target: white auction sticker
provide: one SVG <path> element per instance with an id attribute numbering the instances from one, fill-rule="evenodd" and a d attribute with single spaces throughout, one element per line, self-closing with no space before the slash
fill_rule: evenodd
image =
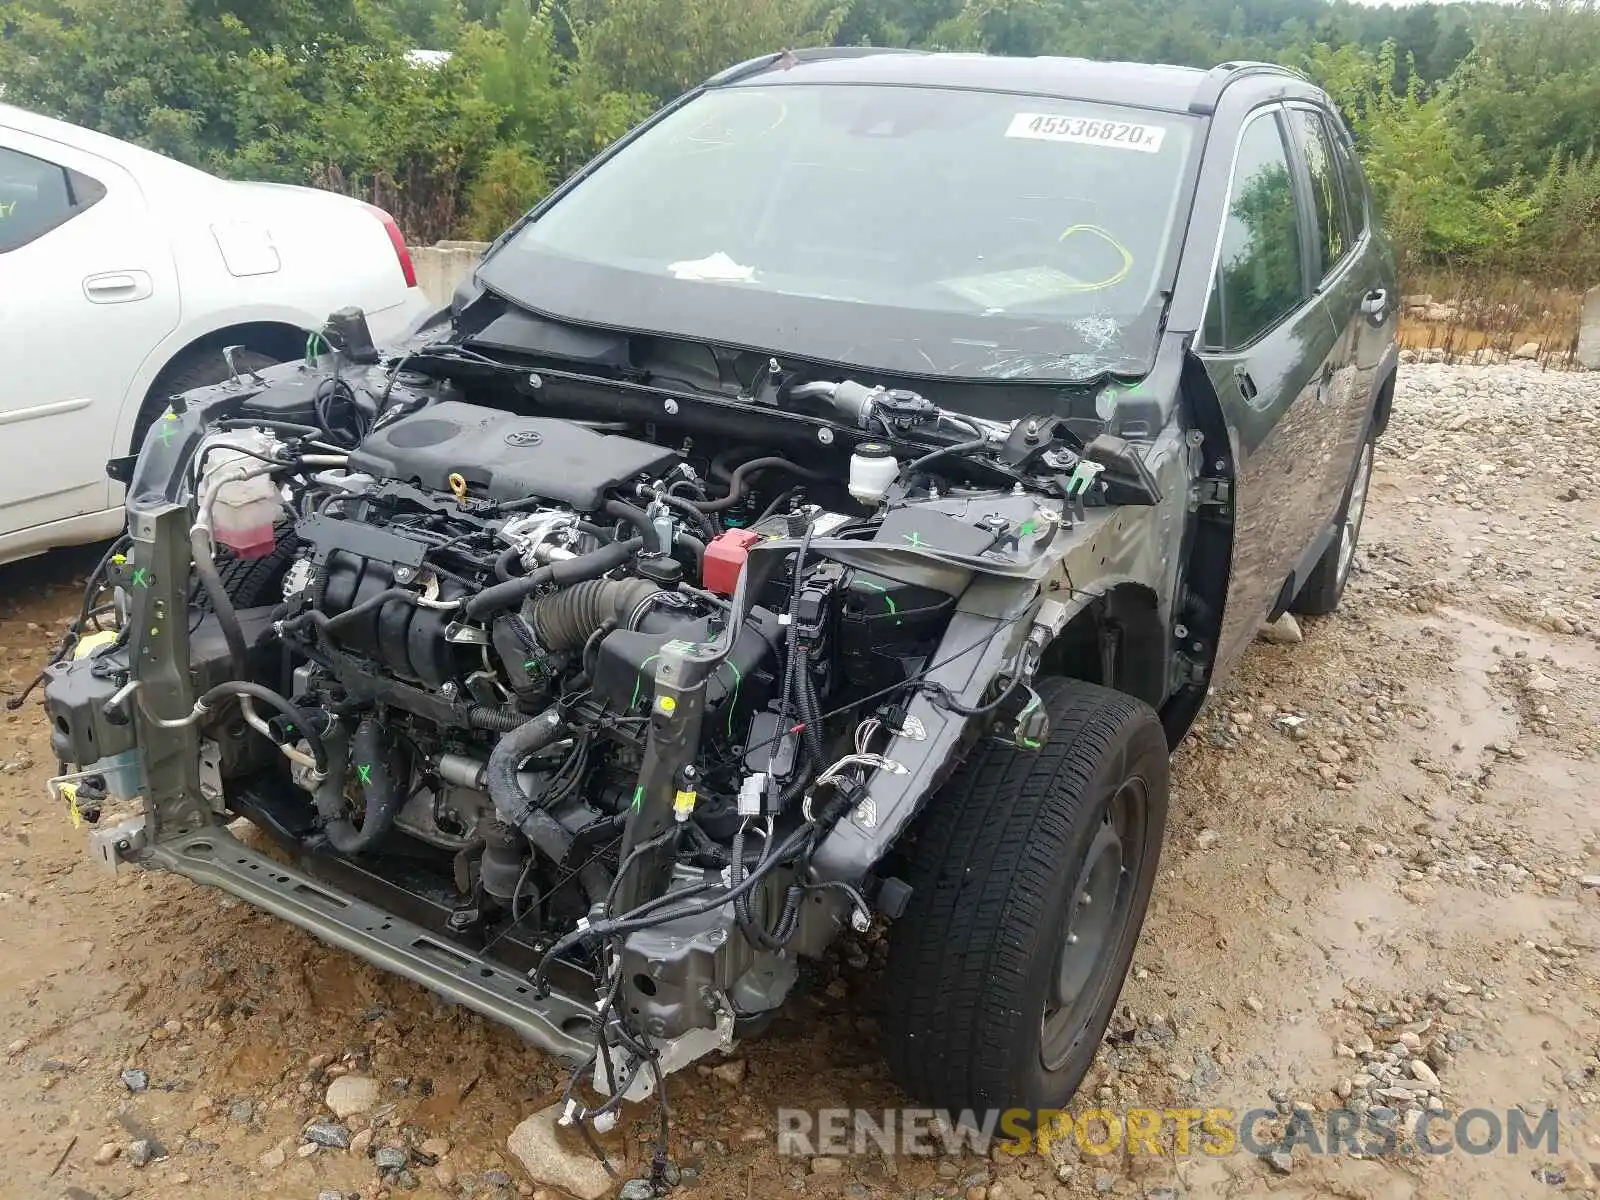
<path id="1" fill-rule="evenodd" d="M 1058 114 L 1022 113 L 1014 114 L 1005 137 L 1070 142 L 1151 153 L 1159 152 L 1166 131 L 1165 127 L 1110 119 Z"/>

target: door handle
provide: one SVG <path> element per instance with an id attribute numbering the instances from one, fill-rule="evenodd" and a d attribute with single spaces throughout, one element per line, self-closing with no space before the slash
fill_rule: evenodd
<path id="1" fill-rule="evenodd" d="M 1253 402 L 1258 394 L 1258 390 L 1247 369 L 1242 365 L 1235 365 L 1234 372 L 1236 383 L 1242 396 L 1247 402 Z"/>
<path id="2" fill-rule="evenodd" d="M 1366 293 L 1361 303 L 1362 314 L 1379 321 L 1385 315 L 1388 305 L 1388 297 L 1385 289 L 1374 289 Z"/>
<path id="3" fill-rule="evenodd" d="M 87 277 L 83 281 L 83 292 L 90 302 L 103 304 L 132 302 L 147 298 L 153 294 L 153 284 L 149 274 L 141 269 L 98 273 Z"/>

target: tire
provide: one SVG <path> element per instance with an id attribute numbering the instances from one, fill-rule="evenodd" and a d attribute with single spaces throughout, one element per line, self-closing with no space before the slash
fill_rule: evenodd
<path id="1" fill-rule="evenodd" d="M 148 428 L 165 409 L 171 395 L 223 382 L 231 376 L 219 345 L 208 346 L 202 345 L 187 349 L 165 367 L 153 385 L 137 420 L 130 449 L 135 454 L 142 448 Z M 253 350 L 241 349 L 235 356 L 235 362 L 241 372 L 274 365 L 281 360 Z"/>
<path id="2" fill-rule="evenodd" d="M 1042 748 L 1028 754 L 989 740 L 979 745 L 919 817 L 908 848 L 909 907 L 891 929 L 883 1026 L 885 1056 L 898 1083 L 921 1102 L 952 1111 L 1021 1108 L 1034 1113 L 1065 1108 L 1093 1061 L 1126 975 L 1154 881 L 1169 800 L 1168 748 L 1158 717 L 1149 706 L 1125 694 L 1073 680 L 1045 679 L 1037 687 L 1051 722 Z M 1114 898 L 1098 910 L 1081 898 L 1094 890 Z"/>
<path id="3" fill-rule="evenodd" d="M 279 543 L 271 553 L 256 559 L 239 559 L 223 549 L 216 557 L 217 569 L 229 598 L 237 608 L 250 608 L 277 604 L 283 600 L 284 577 L 302 544 L 288 527 L 279 525 Z"/>
<path id="4" fill-rule="evenodd" d="M 1290 611 L 1300 615 L 1321 616 L 1333 613 L 1338 607 L 1350 576 L 1369 494 L 1375 447 L 1375 435 L 1369 434 L 1362 444 L 1340 511 L 1335 536 L 1311 572 L 1290 606 Z"/>

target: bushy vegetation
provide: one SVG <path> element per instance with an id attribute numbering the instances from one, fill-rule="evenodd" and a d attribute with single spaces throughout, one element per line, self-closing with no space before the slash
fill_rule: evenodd
<path id="1" fill-rule="evenodd" d="M 1600 16 L 1595 0 L 1371 7 L 1340 0 L 542 0 L 0 0 L 0 97 L 152 147 L 224 175 L 309 183 L 361 195 L 389 208 L 414 237 L 490 236 L 651 109 L 730 63 L 774 48 L 833 43 L 1123 58 L 1206 66 L 1231 58 L 1267 59 L 1301 69 L 1331 91 L 1352 125 L 1406 265 L 1523 273 L 1557 283 L 1600 280 Z"/>

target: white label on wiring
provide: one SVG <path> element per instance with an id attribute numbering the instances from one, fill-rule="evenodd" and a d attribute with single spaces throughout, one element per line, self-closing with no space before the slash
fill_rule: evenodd
<path id="1" fill-rule="evenodd" d="M 1006 137 L 1097 145 L 1110 148 L 1151 153 L 1159 153 L 1166 131 L 1166 127 L 1110 119 L 1058 114 L 1043 114 L 1022 112 L 1014 115 L 1006 132 Z"/>

